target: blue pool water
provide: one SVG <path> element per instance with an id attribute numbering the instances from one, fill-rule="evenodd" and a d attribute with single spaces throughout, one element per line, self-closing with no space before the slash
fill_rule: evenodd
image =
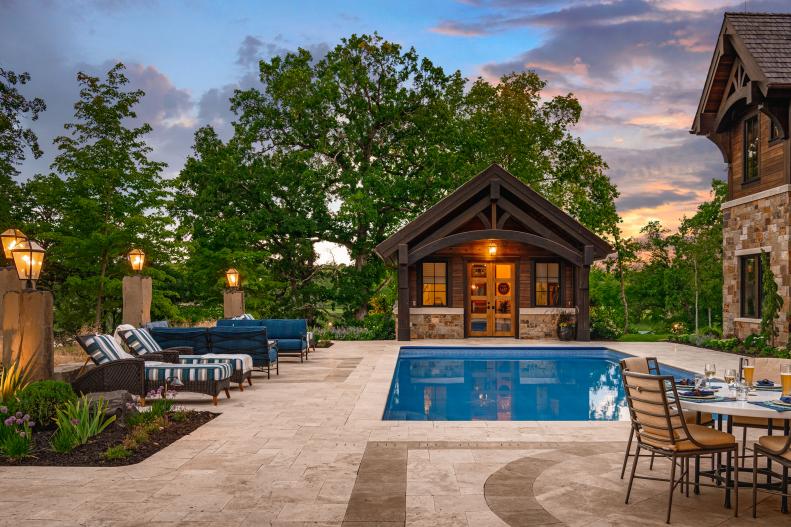
<path id="1" fill-rule="evenodd" d="M 402 347 L 393 377 L 383 420 L 454 420 L 459 421 L 482 420 L 578 420 L 612 421 L 629 420 L 618 363 L 629 355 L 600 347 L 578 348 L 499 347 L 495 348 L 467 347 Z M 692 377 L 690 372 L 661 365 L 661 373 L 678 377 Z"/>

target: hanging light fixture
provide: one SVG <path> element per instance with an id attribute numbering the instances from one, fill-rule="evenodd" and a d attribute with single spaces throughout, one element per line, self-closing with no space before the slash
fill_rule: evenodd
<path id="1" fill-rule="evenodd" d="M 13 257 L 11 251 L 20 243 L 27 240 L 27 236 L 20 230 L 14 228 L 10 228 L 0 234 L 0 240 L 2 244 L 4 255 L 8 261 L 12 261 Z"/>
<path id="2" fill-rule="evenodd" d="M 489 244 L 488 249 L 488 254 L 493 257 L 497 255 L 497 245 L 493 242 Z"/>
<path id="3" fill-rule="evenodd" d="M 35 289 L 34 282 L 39 279 L 43 263 L 45 252 L 43 248 L 37 243 L 31 240 L 26 240 L 16 244 L 12 251 L 13 260 L 20 280 L 26 281 L 26 287 L 30 289 Z"/>
<path id="4" fill-rule="evenodd" d="M 240 276 L 238 271 L 234 268 L 229 268 L 226 272 L 227 287 L 231 289 L 235 289 L 239 287 L 239 280 Z"/>
<path id="5" fill-rule="evenodd" d="M 135 248 L 130 251 L 128 255 L 128 259 L 133 270 L 139 273 L 142 269 L 144 265 L 145 261 L 145 253 L 141 249 Z"/>

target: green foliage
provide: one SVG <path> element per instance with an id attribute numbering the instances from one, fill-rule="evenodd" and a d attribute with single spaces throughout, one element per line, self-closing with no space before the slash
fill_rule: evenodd
<path id="1" fill-rule="evenodd" d="M 28 72 L 18 73 L 0 67 L 0 197 L 0 232 L 13 225 L 17 225 L 21 215 L 14 207 L 19 203 L 20 190 L 13 178 L 19 174 L 17 167 L 26 157 L 25 150 L 29 150 L 36 159 L 42 155 L 36 135 L 31 128 L 24 126 L 30 121 L 36 121 L 40 113 L 47 109 L 43 100 L 39 98 L 28 99 L 19 90 L 31 81 Z"/>
<path id="2" fill-rule="evenodd" d="M 622 334 L 617 321 L 617 316 L 614 309 L 608 306 L 592 306 L 590 310 L 591 326 L 591 338 L 595 340 L 617 340 Z"/>
<path id="3" fill-rule="evenodd" d="M 27 414 L 42 427 L 46 428 L 54 424 L 57 413 L 57 409 L 66 403 L 73 403 L 77 397 L 70 384 L 62 381 L 45 380 L 32 383 L 18 393 L 15 401 L 10 406 L 16 410 Z"/>
<path id="4" fill-rule="evenodd" d="M 116 445 L 107 448 L 107 450 L 100 456 L 104 459 L 110 461 L 125 459 L 131 456 L 132 452 L 123 445 Z"/>
<path id="5" fill-rule="evenodd" d="M 351 341 L 362 340 L 391 340 L 395 339 L 395 322 L 391 313 L 368 313 L 361 323 L 357 322 L 355 325 L 339 326 L 330 326 L 326 328 L 319 328 L 314 331 L 315 337 L 317 341 L 339 340 Z"/>
<path id="6" fill-rule="evenodd" d="M 770 261 L 768 254 L 761 250 L 762 298 L 760 331 L 762 336 L 767 340 L 770 345 L 774 345 L 775 339 L 779 333 L 778 329 L 775 324 L 775 320 L 778 316 L 784 304 L 784 300 L 778 291 L 778 286 L 773 272 L 771 268 Z"/>
<path id="7" fill-rule="evenodd" d="M 17 360 L 7 365 L 0 364 L 0 403 L 11 404 L 15 400 L 15 396 L 28 385 L 29 372 L 27 368 L 21 366 Z"/>
<path id="8" fill-rule="evenodd" d="M 633 333 L 621 335 L 617 340 L 621 342 L 659 342 L 666 341 L 670 338 L 668 334 L 663 334 L 649 333 L 645 334 Z"/>
<path id="9" fill-rule="evenodd" d="M 13 459 L 20 459 L 29 456 L 32 448 L 32 430 L 35 426 L 35 422 L 31 420 L 29 415 L 24 415 L 20 412 L 13 413 L 6 407 L 0 407 L 0 455 L 4 455 Z"/>
<path id="10" fill-rule="evenodd" d="M 115 415 L 109 417 L 105 415 L 107 408 L 107 403 L 101 399 L 94 403 L 90 402 L 85 395 L 78 399 L 64 403 L 56 412 L 57 431 L 53 436 L 60 436 L 57 440 L 53 440 L 52 445 L 54 449 L 56 442 L 61 449 L 71 441 L 72 448 L 84 444 L 91 438 L 99 434 L 117 419 Z"/>

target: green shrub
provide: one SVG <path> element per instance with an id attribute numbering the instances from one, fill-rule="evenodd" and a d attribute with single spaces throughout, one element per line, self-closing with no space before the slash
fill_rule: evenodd
<path id="1" fill-rule="evenodd" d="M 618 325 L 616 314 L 613 308 L 606 306 L 594 306 L 590 308 L 591 330 L 591 338 L 595 340 L 615 340 L 622 336 L 622 332 Z"/>
<path id="2" fill-rule="evenodd" d="M 66 403 L 74 402 L 77 397 L 70 384 L 60 381 L 44 380 L 31 383 L 17 394 L 15 400 L 8 405 L 16 411 L 20 411 L 27 414 L 43 428 L 54 426 L 57 409 Z"/>
<path id="3" fill-rule="evenodd" d="M 114 460 L 125 459 L 131 456 L 132 452 L 123 445 L 115 445 L 117 446 L 108 447 L 106 451 L 100 456 L 106 460 Z"/>
<path id="4" fill-rule="evenodd" d="M 707 326 L 699 329 L 698 334 L 700 335 L 707 336 L 713 338 L 722 339 L 722 332 L 719 328 L 711 326 Z"/>
<path id="5" fill-rule="evenodd" d="M 395 322 L 391 313 L 373 313 L 367 315 L 363 321 L 363 325 L 368 332 L 368 339 L 373 340 L 391 340 L 395 339 Z"/>
<path id="6" fill-rule="evenodd" d="M 117 419 L 115 415 L 109 417 L 105 415 L 107 408 L 107 403 L 101 399 L 96 403 L 92 403 L 85 395 L 75 401 L 64 403 L 57 411 L 56 418 L 58 429 L 53 437 L 58 436 L 58 447 L 63 449 L 70 437 L 73 448 L 78 445 L 84 444 L 91 438 L 99 434 Z"/>

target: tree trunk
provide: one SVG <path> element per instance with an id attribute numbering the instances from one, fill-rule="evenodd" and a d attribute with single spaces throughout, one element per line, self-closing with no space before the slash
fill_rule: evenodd
<path id="1" fill-rule="evenodd" d="M 710 307 L 707 308 L 708 314 L 708 326 L 711 327 L 712 327 L 712 311 Z"/>
<path id="2" fill-rule="evenodd" d="M 104 283 L 108 261 L 106 248 L 102 253 L 99 281 L 99 287 L 97 297 L 95 319 L 94 327 L 97 333 L 101 333 L 102 329 L 101 327 L 103 303 L 104 291 Z"/>
<path id="3" fill-rule="evenodd" d="M 699 332 L 699 296 L 698 273 L 698 268 L 697 259 L 693 259 L 694 275 L 695 304 L 695 334 L 697 335 Z"/>
<path id="4" fill-rule="evenodd" d="M 369 296 L 370 291 L 366 287 L 365 293 L 365 297 L 355 311 L 355 319 L 360 321 L 364 319 L 368 312 L 368 303 L 370 299 Z M 355 269 L 360 272 L 364 266 L 366 262 L 365 255 L 359 254 L 355 259 Z"/>
<path id="5" fill-rule="evenodd" d="M 629 315 L 627 299 L 625 292 L 625 275 L 622 263 L 619 254 L 618 259 L 618 264 L 620 284 L 620 293 L 623 306 L 624 310 L 624 324 L 623 331 L 625 335 L 628 332 L 629 324 Z"/>

